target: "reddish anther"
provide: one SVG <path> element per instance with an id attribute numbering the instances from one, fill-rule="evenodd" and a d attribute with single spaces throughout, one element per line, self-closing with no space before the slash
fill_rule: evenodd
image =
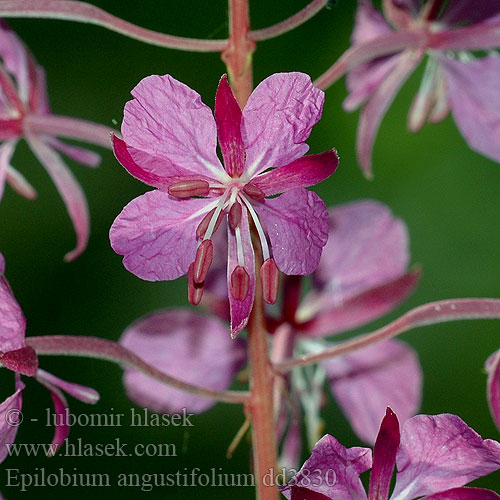
<path id="1" fill-rule="evenodd" d="M 208 195 L 209 191 L 209 185 L 207 181 L 201 180 L 189 180 L 181 182 L 175 183 L 168 187 L 168 193 L 172 196 L 179 198 L 188 198 L 194 196 L 203 196 Z"/>
<path id="2" fill-rule="evenodd" d="M 213 245 L 212 240 L 205 240 L 199 245 L 194 263 L 193 264 L 193 279 L 195 283 L 200 284 L 204 282 L 209 269 L 212 263 L 213 257 Z"/>
<path id="3" fill-rule="evenodd" d="M 270 258 L 265 261 L 261 267 L 260 272 L 262 282 L 263 296 L 265 302 L 269 304 L 274 304 L 277 300 L 279 289 L 279 285 L 280 273 L 273 258 Z"/>
<path id="4" fill-rule="evenodd" d="M 240 301 L 244 301 L 248 295 L 250 282 L 250 277 L 245 268 L 241 266 L 237 266 L 233 271 L 231 276 L 231 280 L 232 294 L 235 299 Z"/>
<path id="5" fill-rule="evenodd" d="M 245 185 L 243 191 L 249 196 L 253 199 L 257 201 L 259 201 L 265 198 L 265 194 L 259 187 L 254 184 L 250 182 Z"/>
<path id="6" fill-rule="evenodd" d="M 20 374 L 28 376 L 34 376 L 38 370 L 38 358 L 34 349 L 30 346 L 26 346 L 15 350 L 4 353 L 0 358 L 0 363 L 6 368 Z"/>
<path id="7" fill-rule="evenodd" d="M 202 220 L 198 226 L 196 233 L 197 239 L 203 239 L 205 235 L 213 215 L 214 215 L 216 209 L 215 208 L 208 212 L 207 214 Z M 217 219 L 213 232 L 214 233 L 216 232 L 222 221 L 225 213 L 221 211 Z"/>
<path id="8" fill-rule="evenodd" d="M 239 202 L 235 202 L 232 206 L 229 212 L 228 217 L 229 224 L 231 228 L 231 229 L 235 230 L 237 228 L 241 221 L 242 213 L 242 208 L 240 203 Z"/>
<path id="9" fill-rule="evenodd" d="M 204 283 L 199 284 L 194 282 L 193 276 L 194 262 L 189 266 L 188 273 L 188 300 L 192 305 L 196 306 L 200 304 L 203 295 L 204 287 Z"/>

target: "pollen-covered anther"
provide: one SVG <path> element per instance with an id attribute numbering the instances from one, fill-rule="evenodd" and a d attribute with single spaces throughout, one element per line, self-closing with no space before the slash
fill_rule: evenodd
<path id="1" fill-rule="evenodd" d="M 279 289 L 279 284 L 280 274 L 279 270 L 276 265 L 274 259 L 270 258 L 265 261 L 261 267 L 260 272 L 262 284 L 263 294 L 263 298 L 266 303 L 270 304 L 274 304 L 277 300 Z"/>
<path id="2" fill-rule="evenodd" d="M 188 273 L 188 300 L 191 304 L 195 306 L 199 305 L 202 299 L 203 295 L 204 287 L 204 283 L 199 284 L 194 282 L 193 276 L 194 262 L 189 266 Z"/>
<path id="3" fill-rule="evenodd" d="M 193 279 L 195 283 L 200 284 L 204 282 L 209 269 L 212 263 L 213 257 L 213 245 L 212 240 L 205 240 L 199 245 L 194 263 L 193 264 Z"/>
<path id="4" fill-rule="evenodd" d="M 207 214 L 202 220 L 198 226 L 196 231 L 196 235 L 197 239 L 203 239 L 208 228 L 211 220 L 216 210 L 215 208 L 208 212 Z M 218 217 L 212 234 L 216 232 L 221 223 L 223 219 L 225 214 L 221 211 Z"/>
<path id="5" fill-rule="evenodd" d="M 243 190 L 248 196 L 257 201 L 260 201 L 265 198 L 265 194 L 259 187 L 254 184 L 250 182 L 251 183 L 247 183 L 244 187 Z"/>
<path id="6" fill-rule="evenodd" d="M 168 193 L 172 196 L 179 198 L 187 198 L 195 196 L 203 196 L 208 195 L 209 191 L 209 182 L 202 180 L 188 180 L 172 184 L 168 188 Z"/>
<path id="7" fill-rule="evenodd" d="M 242 213 L 242 208 L 240 203 L 236 201 L 232 206 L 229 212 L 228 217 L 228 221 L 231 228 L 231 229 L 235 230 L 237 228 L 241 221 Z"/>
<path id="8" fill-rule="evenodd" d="M 231 281 L 232 295 L 235 299 L 240 301 L 244 301 L 248 295 L 250 282 L 250 277 L 244 267 L 240 266 L 236 266 L 231 275 Z"/>

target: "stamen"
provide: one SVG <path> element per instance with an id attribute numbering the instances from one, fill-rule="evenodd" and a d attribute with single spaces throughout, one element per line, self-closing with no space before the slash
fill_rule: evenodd
<path id="1" fill-rule="evenodd" d="M 240 203 L 236 201 L 232 206 L 229 212 L 228 217 L 229 224 L 231 228 L 231 229 L 235 230 L 237 228 L 241 221 L 242 213 L 242 208 Z"/>
<path id="2" fill-rule="evenodd" d="M 208 212 L 205 216 L 200 223 L 196 231 L 196 235 L 197 239 L 203 239 L 209 226 L 210 221 L 216 210 L 215 208 Z M 220 212 L 215 224 L 214 228 L 213 233 L 215 233 L 223 220 L 224 214 L 223 212 Z"/>
<path id="3" fill-rule="evenodd" d="M 188 273 L 188 300 L 192 305 L 196 306 L 200 304 L 203 295 L 204 287 L 204 283 L 198 284 L 194 282 L 193 276 L 194 262 L 189 266 Z"/>
<path id="4" fill-rule="evenodd" d="M 240 228 L 238 226 L 235 231 L 236 242 L 237 246 L 237 259 L 238 263 L 240 266 L 244 266 L 245 264 L 244 254 Z"/>
<path id="5" fill-rule="evenodd" d="M 196 258 L 193 264 L 193 279 L 195 283 L 199 284 L 203 283 L 205 279 L 212 262 L 213 258 L 213 244 L 211 240 L 204 240 L 199 246 L 197 250 Z"/>
<path id="6" fill-rule="evenodd" d="M 248 209 L 251 216 L 254 222 L 259 238 L 261 244 L 263 260 L 265 261 L 270 258 L 270 253 L 265 234 L 263 228 L 257 215 L 251 204 L 245 197 L 240 195 L 242 200 L 245 204 Z"/>
<path id="7" fill-rule="evenodd" d="M 232 296 L 239 301 L 244 301 L 248 294 L 250 281 L 250 277 L 245 268 L 241 266 L 237 266 L 233 271 L 231 277 Z"/>
<path id="8" fill-rule="evenodd" d="M 261 267 L 260 272 L 262 284 L 263 294 L 263 298 L 266 303 L 270 304 L 274 304 L 277 300 L 279 289 L 280 272 L 279 271 L 273 258 L 271 258 L 266 260 Z"/>
<path id="9" fill-rule="evenodd" d="M 194 196 L 203 196 L 208 195 L 209 191 L 209 185 L 207 181 L 201 180 L 188 180 L 186 181 L 180 182 L 172 184 L 168 187 L 168 193 L 172 196 L 179 198 L 188 198 Z"/>
<path id="10" fill-rule="evenodd" d="M 244 192 L 253 199 L 257 201 L 259 201 L 265 198 L 265 194 L 259 187 L 254 184 L 250 182 L 245 185 L 243 189 Z"/>
<path id="11" fill-rule="evenodd" d="M 216 207 L 211 219 L 208 227 L 203 237 L 204 240 L 207 240 L 211 238 L 216 229 L 216 225 L 220 224 L 219 217 L 226 202 L 228 194 L 227 190 L 225 194 L 221 197 Z"/>

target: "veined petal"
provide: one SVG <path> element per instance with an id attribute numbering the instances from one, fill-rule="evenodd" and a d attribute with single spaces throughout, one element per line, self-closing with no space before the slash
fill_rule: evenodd
<path id="1" fill-rule="evenodd" d="M 440 22 L 450 25 L 454 24 L 458 24 L 462 25 L 466 23 L 469 24 L 481 22 L 486 20 L 500 13 L 500 5 L 498 2 L 490 0 L 454 0 L 448 3 L 442 14 L 439 18 Z"/>
<path id="2" fill-rule="evenodd" d="M 154 190 L 137 197 L 124 207 L 113 223 L 110 230 L 110 243 L 115 252 L 124 256 L 123 263 L 126 269 L 142 279 L 150 281 L 172 280 L 184 275 L 195 258 L 198 242 L 196 238 L 196 229 L 201 220 L 212 207 L 211 199 L 173 199 L 165 191 Z"/>
<path id="3" fill-rule="evenodd" d="M 241 221 L 235 232 L 227 225 L 228 243 L 227 282 L 229 297 L 231 321 L 231 336 L 234 338 L 247 324 L 249 316 L 253 306 L 255 291 L 255 258 L 251 240 L 247 209 L 243 209 L 242 214 Z M 237 266 L 244 267 L 249 276 L 249 280 L 248 293 L 243 301 L 237 299 L 233 296 L 231 279 L 234 271 Z M 241 236 L 235 235 L 238 230 Z"/>
<path id="4" fill-rule="evenodd" d="M 26 198 L 31 199 L 36 198 L 37 194 L 36 190 L 32 186 L 20 172 L 11 166 L 9 165 L 7 168 L 6 176 L 6 180 L 9 184 L 17 193 Z"/>
<path id="5" fill-rule="evenodd" d="M 221 79 L 216 93 L 215 110 L 218 137 L 226 171 L 232 177 L 240 176 L 243 171 L 245 159 L 245 150 L 241 133 L 242 112 L 229 85 L 226 74 Z"/>
<path id="6" fill-rule="evenodd" d="M 332 392 L 357 435 L 364 441 L 371 444 L 375 442 L 380 422 L 389 405 L 403 422 L 415 414 L 421 403 L 422 373 L 417 354 L 403 342 L 391 340 L 364 348 L 347 355 L 335 358 L 323 363 Z"/>
<path id="7" fill-rule="evenodd" d="M 4 141 L 0 146 L 0 199 L 1 201 L 4 192 L 7 173 L 13 153 L 17 144 L 17 140 L 11 140 Z"/>
<path id="8" fill-rule="evenodd" d="M 429 496 L 424 497 L 422 500 L 500 500 L 500 496 L 492 491 L 480 488 L 463 487 L 461 488 L 455 488 Z"/>
<path id="9" fill-rule="evenodd" d="M 229 339 L 226 325 L 216 318 L 196 313 L 186 309 L 172 309 L 159 311 L 141 318 L 126 329 L 120 340 L 121 344 L 161 371 L 190 383 L 199 384 L 210 389 L 219 390 L 228 389 L 236 372 L 240 369 L 245 359 L 245 350 L 241 342 Z M 147 407 L 159 413 L 185 411 L 199 413 L 207 410 L 215 404 L 213 400 L 202 398 L 177 390 L 153 380 L 147 376 L 131 369 L 126 369 L 123 380 L 128 395 L 136 404 Z"/>
<path id="10" fill-rule="evenodd" d="M 446 57 L 442 57 L 441 62 L 446 78 L 448 93 L 453 115 L 457 125 L 470 147 L 476 151 L 500 163 L 500 97 L 498 91 L 498 75 L 500 71 L 500 57 L 488 57 L 471 61 L 466 63 Z"/>
<path id="11" fill-rule="evenodd" d="M 358 160 L 366 177 L 372 177 L 372 168 L 371 155 L 376 135 L 383 117 L 398 91 L 421 60 L 423 51 L 408 49 L 399 55 L 397 65 L 381 84 L 366 105 L 361 114 L 358 126 L 357 141 L 357 148 Z"/>
<path id="12" fill-rule="evenodd" d="M 0 270 L 0 352 L 4 353 L 10 351 L 16 350 L 24 347 L 24 342 L 26 325 L 26 321 L 23 313 L 17 301 L 14 296 L 6 279 L 3 275 L 4 267 L 4 261 L 0 253 L 0 259 L 2 264 Z"/>
<path id="13" fill-rule="evenodd" d="M 485 364 L 485 368 L 488 374 L 487 385 L 487 396 L 491 414 L 498 429 L 500 430 L 500 350 L 498 350 L 488 358 Z"/>
<path id="14" fill-rule="evenodd" d="M 22 391 L 25 387 L 21 380 L 20 376 L 16 374 L 16 390 L 14 394 L 4 400 L 0 405 L 0 463 L 8 456 L 8 446 L 14 443 L 21 418 L 22 418 L 20 414 L 22 407 Z"/>
<path id="15" fill-rule="evenodd" d="M 41 383 L 50 384 L 50 385 L 61 389 L 75 398 L 85 403 L 92 404 L 97 403 L 100 397 L 98 393 L 94 389 L 71 382 L 66 381 L 42 369 L 38 369 L 36 377 Z"/>
<path id="16" fill-rule="evenodd" d="M 500 469 L 500 443 L 489 439 L 485 440 L 456 415 L 443 414 L 435 416 L 419 415 L 406 421 L 401 432 L 401 443 L 397 456 L 397 466 L 398 472 L 394 491 L 390 500 L 404 500 L 437 493 L 452 488 L 460 487 L 473 480 Z"/>
<path id="17" fill-rule="evenodd" d="M 134 150 L 148 154 L 158 161 L 148 165 L 152 173 L 164 177 L 177 169 L 182 172 L 187 171 L 195 175 L 202 175 L 221 180 L 229 179 L 217 158 L 216 149 L 217 143 L 216 124 L 210 108 L 203 104 L 199 94 L 169 75 L 160 76 L 153 75 L 143 79 L 131 92 L 134 98 L 125 104 L 122 133 L 127 146 L 133 148 L 131 155 L 137 163 L 146 168 L 135 156 Z"/>
<path id="18" fill-rule="evenodd" d="M 322 181 L 334 173 L 338 165 L 339 159 L 335 149 L 320 154 L 304 156 L 287 165 L 276 168 L 262 174 L 252 179 L 252 183 L 258 187 L 264 192 L 266 196 L 285 192 L 291 189 L 308 187 L 316 184 Z"/>
<path id="19" fill-rule="evenodd" d="M 328 212 L 324 203 L 316 193 L 301 188 L 288 191 L 276 198 L 267 199 L 255 207 L 266 230 L 270 240 L 274 259 L 278 268 L 287 275 L 306 275 L 312 273 L 319 263 L 322 251 L 328 239 Z"/>
<path id="20" fill-rule="evenodd" d="M 306 461 L 300 470 L 281 490 L 282 494 L 289 500 L 294 498 L 293 490 L 298 487 L 310 492 L 325 495 L 327 499 L 342 500 L 366 500 L 367 496 L 359 476 L 371 467 L 372 463 L 371 450 L 367 448 L 354 447 L 349 449 L 344 447 L 332 435 L 325 435 L 315 446 L 310 457 Z M 315 499 L 318 497 L 304 495 L 299 498 Z"/>
<path id="21" fill-rule="evenodd" d="M 242 135 L 247 155 L 245 167 L 245 172 L 250 178 L 270 167 L 277 167 L 288 164 L 304 155 L 310 149 L 305 143 L 311 132 L 312 128 L 321 118 L 324 99 L 324 93 L 313 85 L 309 76 L 303 73 L 294 72 L 273 74 L 258 85 L 251 95 L 243 111 L 242 130 Z"/>
<path id="22" fill-rule="evenodd" d="M 89 236 L 89 217 L 87 201 L 83 192 L 77 180 L 56 152 L 39 138 L 33 135 L 26 135 L 25 138 L 33 152 L 40 162 L 44 166 L 57 188 L 65 204 L 74 227 L 77 238 L 77 244 L 75 249 L 65 255 L 65 260 L 70 261 L 76 259 L 86 248 Z"/>

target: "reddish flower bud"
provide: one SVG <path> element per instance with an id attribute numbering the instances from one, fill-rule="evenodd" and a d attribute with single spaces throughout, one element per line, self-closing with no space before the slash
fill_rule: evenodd
<path id="1" fill-rule="evenodd" d="M 240 203 L 239 202 L 235 202 L 232 206 L 229 212 L 228 219 L 230 227 L 234 230 L 237 228 L 241 221 L 242 213 L 242 208 Z"/>
<path id="2" fill-rule="evenodd" d="M 245 185 L 243 190 L 246 194 L 252 198 L 257 201 L 259 201 L 265 198 L 265 194 L 259 187 L 254 184 L 250 182 Z"/>
<path id="3" fill-rule="evenodd" d="M 199 246 L 197 252 L 195 260 L 193 264 L 193 278 L 194 282 L 200 284 L 204 282 L 209 269 L 212 263 L 213 257 L 213 244 L 211 240 L 204 240 Z"/>
<path id="4" fill-rule="evenodd" d="M 264 301 L 269 304 L 274 304 L 277 300 L 279 289 L 279 285 L 280 273 L 275 263 L 274 259 L 270 258 L 265 261 L 261 267 L 260 272 L 262 284 L 263 294 Z"/>
<path id="5" fill-rule="evenodd" d="M 194 196 L 201 196 L 208 195 L 209 191 L 209 185 L 207 181 L 201 180 L 188 180 L 186 181 L 180 182 L 172 184 L 168 187 L 168 193 L 172 196 L 179 198 L 188 198 Z"/>
<path id="6" fill-rule="evenodd" d="M 235 299 L 240 301 L 244 301 L 248 294 L 250 281 L 250 277 L 246 270 L 241 266 L 237 266 L 233 271 L 231 276 L 231 280 L 232 294 Z"/>
<path id="7" fill-rule="evenodd" d="M 188 273 L 188 300 L 192 305 L 196 306 L 200 304 L 203 295 L 204 287 L 204 283 L 199 284 L 194 282 L 193 276 L 194 262 L 189 266 Z"/>

